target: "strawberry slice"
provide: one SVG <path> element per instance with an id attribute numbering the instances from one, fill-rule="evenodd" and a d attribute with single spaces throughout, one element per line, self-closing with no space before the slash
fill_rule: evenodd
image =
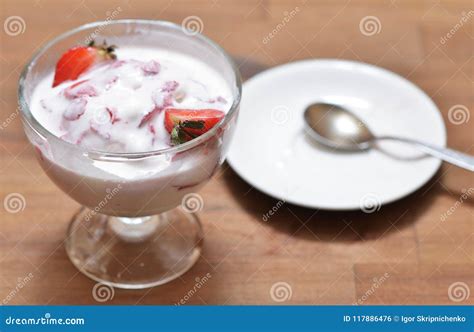
<path id="1" fill-rule="evenodd" d="M 78 98 L 83 96 L 87 96 L 91 97 L 94 96 L 98 96 L 98 92 L 96 90 L 93 85 L 90 84 L 89 80 L 83 80 L 73 84 L 69 87 L 64 90 L 64 96 L 69 99 L 73 99 Z"/>
<path id="2" fill-rule="evenodd" d="M 225 115 L 225 113 L 219 110 L 213 109 L 196 109 L 198 110 L 183 109 L 167 108 L 165 111 L 165 128 L 171 135 L 171 143 L 175 145 L 183 143 L 201 135 L 208 131 L 218 123 Z"/>
<path id="3" fill-rule="evenodd" d="M 68 80 L 75 80 L 83 73 L 93 65 L 102 61 L 116 58 L 114 52 L 115 46 L 109 46 L 104 42 L 101 46 L 96 46 L 93 41 L 86 46 L 76 46 L 66 51 L 57 62 L 53 84 L 54 87 Z"/>

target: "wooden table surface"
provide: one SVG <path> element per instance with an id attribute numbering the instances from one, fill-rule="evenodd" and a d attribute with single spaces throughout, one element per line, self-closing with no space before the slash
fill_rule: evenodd
<path id="1" fill-rule="evenodd" d="M 474 117 L 468 120 L 474 108 L 473 79 L 474 14 L 471 1 L 346 0 L 334 1 L 247 0 L 243 1 L 77 1 L 42 0 L 30 1 L 8 0 L 1 2 L 1 19 L 4 24 L 1 32 L 0 199 L 4 202 L 19 193 L 26 203 L 14 214 L 0 204 L 0 301 L 11 304 L 97 304 L 91 292 L 95 283 L 78 272 L 68 260 L 63 245 L 66 226 L 79 205 L 59 190 L 41 170 L 23 133 L 17 108 L 17 79 L 26 61 L 41 44 L 64 31 L 87 22 L 105 19 L 118 11 L 114 18 L 141 18 L 169 20 L 180 23 L 188 16 L 197 16 L 203 21 L 203 31 L 241 61 L 241 69 L 246 73 L 253 70 L 256 62 L 268 66 L 308 58 L 336 58 L 357 60 L 378 65 L 408 78 L 429 94 L 441 111 L 447 127 L 449 146 L 473 154 Z M 357 302 L 365 304 L 474 304 L 474 203 L 473 174 L 445 164 L 428 184 L 410 196 L 370 214 L 359 212 L 343 213 L 311 210 L 285 204 L 266 222 L 262 216 L 276 204 L 275 200 L 253 189 L 224 164 L 220 171 L 201 192 L 205 205 L 200 215 L 204 224 L 205 238 L 203 255 L 196 265 L 182 277 L 163 286 L 145 290 L 115 290 L 114 296 L 105 303 L 122 304 L 174 304 L 184 298 L 190 304 L 349 304 Z M 372 15 L 378 29 L 375 34 L 360 28 L 360 22 Z M 293 16 L 266 44 L 262 40 L 284 20 L 286 16 Z M 204 286 L 189 296 L 197 280 L 209 273 L 211 277 Z M 272 297 L 271 288 L 280 288 L 282 298 Z M 20 29 L 15 30 L 15 19 Z"/>

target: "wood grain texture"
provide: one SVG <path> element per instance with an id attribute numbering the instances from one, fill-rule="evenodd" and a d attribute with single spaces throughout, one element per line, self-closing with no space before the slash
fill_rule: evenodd
<path id="1" fill-rule="evenodd" d="M 66 257 L 63 242 L 68 221 L 79 206 L 59 190 L 41 170 L 23 133 L 19 116 L 15 111 L 18 76 L 28 58 L 41 44 L 62 32 L 87 22 L 106 19 L 109 13 L 120 6 L 119 18 L 141 18 L 169 20 L 179 23 L 187 16 L 196 15 L 202 19 L 205 33 L 238 58 L 244 73 L 263 67 L 308 58 L 345 58 L 376 64 L 408 78 L 428 93 L 439 107 L 447 126 L 448 145 L 474 155 L 473 140 L 474 118 L 459 124 L 449 120 L 449 109 L 456 105 L 464 105 L 474 117 L 473 70 L 473 15 L 457 29 L 460 19 L 472 10 L 471 1 L 381 1 L 369 0 L 323 1 L 257 0 L 235 1 L 126 1 L 56 0 L 18 1 L 1 1 L 1 22 L 12 16 L 20 16 L 26 24 L 25 32 L 12 36 L 1 30 L 0 87 L 0 200 L 4 200 L 8 194 L 19 193 L 25 197 L 26 207 L 18 213 L 9 213 L 0 205 L 0 300 L 13 304 L 97 304 L 92 295 L 93 282 L 78 272 Z M 220 171 L 200 193 L 206 205 L 200 215 L 204 223 L 205 238 L 203 256 L 190 271 L 177 280 L 161 287 L 137 291 L 115 290 L 114 298 L 107 302 L 115 304 L 174 304 L 186 297 L 189 304 L 275 304 L 270 294 L 271 286 L 278 282 L 287 282 L 291 288 L 291 297 L 284 304 L 350 304 L 360 301 L 364 304 L 474 304 L 474 196 L 461 200 L 462 192 L 474 186 L 473 174 L 445 165 L 427 185 L 409 197 L 383 207 L 378 213 L 366 214 L 359 212 L 342 213 L 310 210 L 285 204 L 266 222 L 262 216 L 278 202 L 250 187 L 225 164 Z M 358 24 L 366 16 L 375 16 L 381 21 L 381 31 L 373 36 L 364 36 Z M 462 282 L 472 294 L 458 303 L 450 299 L 448 292 L 449 286 Z M 299 11 L 267 44 L 262 40 L 297 6 Z M 193 296 L 187 296 L 198 278 L 209 273 L 212 277 Z M 19 289 L 19 279 L 31 274 L 32 278 Z M 457 31 L 444 43 L 440 42 L 453 28 Z"/>

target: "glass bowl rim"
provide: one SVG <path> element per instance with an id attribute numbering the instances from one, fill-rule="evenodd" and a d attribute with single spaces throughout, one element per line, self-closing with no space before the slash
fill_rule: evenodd
<path id="1" fill-rule="evenodd" d="M 73 149 L 77 149 L 93 159 L 111 160 L 120 159 L 140 159 L 152 156 L 174 153 L 183 152 L 198 146 L 217 134 L 218 130 L 224 126 L 232 119 L 238 108 L 240 103 L 242 92 L 242 85 L 240 73 L 234 61 L 223 48 L 209 38 L 200 33 L 193 33 L 193 37 L 197 38 L 216 49 L 232 69 L 237 90 L 232 105 L 222 120 L 207 132 L 200 136 L 182 144 L 176 146 L 147 151 L 135 152 L 111 152 L 95 149 L 87 149 L 75 144 L 66 141 L 56 136 L 38 122 L 31 112 L 25 97 L 25 84 L 26 78 L 32 67 L 41 56 L 53 45 L 62 40 L 79 32 L 89 29 L 108 25 L 129 24 L 143 24 L 169 28 L 176 31 L 179 30 L 183 31 L 184 27 L 172 22 L 160 20 L 132 19 L 119 19 L 121 20 L 98 21 L 88 23 L 67 31 L 54 38 L 40 47 L 29 60 L 22 71 L 19 81 L 18 94 L 18 100 L 20 107 L 20 111 L 26 121 L 39 135 L 48 140 L 69 146 Z"/>

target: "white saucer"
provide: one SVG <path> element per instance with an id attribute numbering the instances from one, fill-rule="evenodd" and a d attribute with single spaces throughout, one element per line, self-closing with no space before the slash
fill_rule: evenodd
<path id="1" fill-rule="evenodd" d="M 375 134 L 392 134 L 420 140 L 440 146 L 446 146 L 446 132 L 441 114 L 431 99 L 415 85 L 394 73 L 368 64 L 339 60 L 308 60 L 282 65 L 258 74 L 244 84 L 242 104 L 237 127 L 227 159 L 232 168 L 246 181 L 259 190 L 274 197 L 300 206 L 336 210 L 360 209 L 369 212 L 379 209 L 381 205 L 402 198 L 424 185 L 435 174 L 441 163 L 438 159 L 424 156 L 411 147 L 395 143 L 380 145 L 387 153 L 377 150 L 354 153 L 340 153 L 327 150 L 311 141 L 304 133 L 303 113 L 306 106 L 319 101 L 342 105 L 360 117 Z M 388 154 L 394 154 L 409 160 L 403 160 L 392 157 Z"/>

